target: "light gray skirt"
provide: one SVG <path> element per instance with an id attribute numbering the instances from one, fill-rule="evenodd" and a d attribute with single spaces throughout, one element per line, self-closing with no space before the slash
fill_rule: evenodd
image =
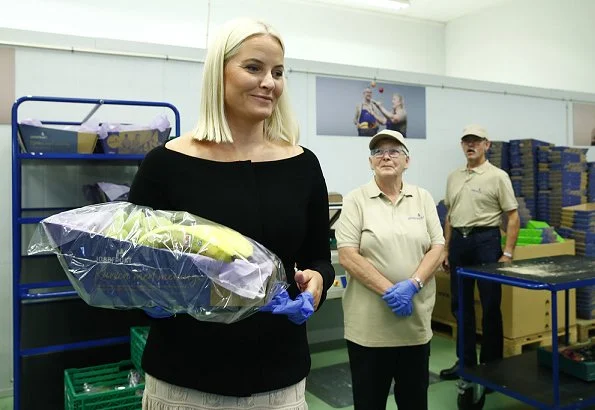
<path id="1" fill-rule="evenodd" d="M 217 395 L 172 385 L 145 374 L 145 387 L 142 404 L 142 410 L 233 410 L 242 409 L 265 410 L 307 410 L 308 406 L 305 400 L 305 379 L 294 385 L 281 389 L 257 394 L 247 397 L 234 397 Z"/>

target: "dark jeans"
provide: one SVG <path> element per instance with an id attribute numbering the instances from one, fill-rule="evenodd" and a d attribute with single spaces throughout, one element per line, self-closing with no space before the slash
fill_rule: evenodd
<path id="1" fill-rule="evenodd" d="M 395 380 L 394 395 L 398 410 L 427 410 L 427 392 L 429 384 L 429 367 L 430 343 L 422 345 L 398 347 L 366 347 L 347 341 L 348 352 L 352 377 L 352 382 L 354 405 L 354 410 L 385 410 L 389 391 L 392 380 Z"/>
<path id="2" fill-rule="evenodd" d="M 449 250 L 449 259 L 451 278 L 451 309 L 458 322 L 458 300 L 459 292 L 456 268 L 495 262 L 502 256 L 500 232 L 498 228 L 473 232 L 465 237 L 453 227 Z M 500 306 L 502 294 L 501 285 L 492 281 L 478 280 L 477 282 L 483 315 L 482 324 L 482 342 L 480 356 L 480 363 L 487 363 L 503 358 L 503 331 L 502 316 Z M 464 316 L 463 330 L 464 334 L 464 366 L 477 366 L 476 341 L 476 328 L 474 298 L 475 279 L 465 278 L 463 282 Z M 457 355 L 460 356 L 457 342 Z"/>

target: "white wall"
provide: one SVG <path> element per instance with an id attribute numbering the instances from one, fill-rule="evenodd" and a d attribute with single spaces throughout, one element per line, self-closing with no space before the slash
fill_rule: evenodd
<path id="1" fill-rule="evenodd" d="M 287 57 L 327 62 L 437 74 L 444 73 L 444 24 L 393 17 L 378 13 L 351 11 L 335 6 L 305 4 L 298 0 L 211 0 L 210 12 L 207 0 L 178 0 L 174 2 L 165 0 L 105 0 L 99 3 L 92 0 L 19 0 L 4 6 L 0 18 L 0 27 L 24 30 L 74 35 L 96 38 L 115 39 L 200 48 L 206 48 L 208 34 L 212 34 L 220 24 L 230 19 L 243 16 L 255 17 L 270 22 L 280 31 L 286 42 Z M 44 42 L 43 36 L 37 36 L 38 42 Z M 0 40 L 10 41 L 5 37 Z"/>
<path id="2" fill-rule="evenodd" d="M 3 2 L 0 17 L 0 27 L 6 28 L 98 38 L 126 40 L 162 44 L 204 48 L 206 35 L 207 1 L 178 0 L 174 2 L 162 0 L 107 0 L 100 2 L 89 0 L 21 0 Z"/>
<path id="3" fill-rule="evenodd" d="M 408 143 L 411 153 L 411 164 L 405 175 L 406 181 L 420 186 L 428 190 L 436 202 L 443 199 L 446 187 L 445 183 L 447 174 L 466 162 L 459 144 L 462 130 L 469 123 L 479 123 L 486 127 L 492 140 L 507 141 L 511 139 L 533 138 L 559 145 L 566 145 L 567 135 L 567 115 L 566 102 L 562 101 L 530 97 L 477 92 L 435 87 L 427 87 L 426 92 L 426 107 L 427 139 L 409 139 Z M 312 102 L 308 107 L 307 144 L 318 156 L 321 162 L 329 190 L 344 194 L 371 179 L 372 175 L 368 162 L 368 138 L 360 138 L 317 136 L 315 120 L 316 108 Z M 310 95 L 315 95 L 315 76 L 309 76 Z"/>
<path id="4" fill-rule="evenodd" d="M 9 159 L 12 155 L 11 150 L 10 125 L 0 125 L 0 158 L 3 158 L 0 169 L 0 191 L 4 193 L 0 202 L 0 246 L 0 371 L 0 397 L 11 392 L 12 386 L 10 382 L 12 375 L 12 261 L 11 257 L 12 243 L 11 223 L 12 215 L 11 189 L 12 173 Z"/>
<path id="5" fill-rule="evenodd" d="M 451 76 L 555 89 L 595 93 L 595 0 L 515 0 L 448 22 L 446 30 L 446 75 Z"/>

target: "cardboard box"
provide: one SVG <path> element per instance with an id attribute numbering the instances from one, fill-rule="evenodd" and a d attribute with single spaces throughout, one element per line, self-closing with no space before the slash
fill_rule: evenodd
<path id="1" fill-rule="evenodd" d="M 503 321 L 503 329 L 504 337 L 514 339 L 545 332 L 551 331 L 551 304 L 549 291 L 538 291 L 503 285 L 501 306 Z M 567 240 L 561 243 L 520 246 L 516 248 L 514 254 L 514 259 L 519 260 L 561 255 L 575 255 L 575 244 L 573 240 Z M 433 316 L 436 320 L 453 322 L 454 318 L 450 312 L 450 275 L 440 271 L 436 275 L 437 294 Z M 564 321 L 565 313 L 565 292 L 558 292 L 558 319 L 559 329 L 563 329 L 565 325 Z M 576 324 L 576 291 L 572 289 L 569 293 L 569 326 Z M 481 325 L 482 315 L 477 286 L 475 292 L 475 300 L 476 324 L 478 332 L 481 332 Z"/>
<path id="2" fill-rule="evenodd" d="M 55 128 L 32 126 L 34 125 L 19 124 L 19 133 L 22 144 L 25 151 L 31 153 L 73 153 L 88 154 L 94 151 L 98 137 L 96 133 L 90 133 L 70 131 Z"/>
<path id="3" fill-rule="evenodd" d="M 432 320 L 448 324 L 455 323 L 455 318 L 451 311 L 451 301 L 450 278 L 450 274 L 442 270 L 438 270 L 435 274 L 436 290 L 436 299 L 434 309 L 432 313 Z M 479 330 L 481 321 L 481 305 L 478 297 L 475 298 L 475 309 L 476 323 Z M 477 287 L 475 290 L 477 297 Z"/>
<path id="4" fill-rule="evenodd" d="M 102 152 L 106 154 L 145 154 L 154 148 L 165 143 L 171 133 L 171 127 L 163 131 L 160 131 L 156 129 L 148 130 L 129 131 L 113 132 L 108 134 L 106 138 L 100 138 L 100 147 Z"/>
<path id="5" fill-rule="evenodd" d="M 432 319 L 442 323 L 455 323 L 455 318 L 451 312 L 451 303 L 450 280 L 450 275 L 440 269 L 435 273 L 436 293 L 436 298 L 434 308 L 432 314 Z"/>
<path id="6" fill-rule="evenodd" d="M 328 197 L 329 203 L 334 204 L 341 204 L 343 201 L 343 195 L 337 192 L 328 192 Z"/>
<path id="7" fill-rule="evenodd" d="M 591 203 L 586 203 L 578 205 L 573 206 L 563 207 L 563 211 L 595 211 L 595 202 L 589 202 Z"/>
<path id="8" fill-rule="evenodd" d="M 563 255 L 575 255 L 575 241 L 571 239 L 566 239 L 565 242 L 520 246 L 516 247 L 513 256 L 513 260 L 519 260 L 532 259 L 544 257 Z"/>
<path id="9" fill-rule="evenodd" d="M 519 338 L 530 335 L 551 331 L 551 293 L 548 291 L 538 291 L 502 285 L 502 298 L 501 307 L 503 319 L 503 331 L 504 337 L 511 339 Z M 565 292 L 562 291 L 558 293 L 558 329 L 561 330 L 565 327 L 564 319 L 565 305 Z M 569 292 L 569 325 L 572 326 L 576 324 L 576 292 L 574 289 Z"/>
<path id="10" fill-rule="evenodd" d="M 504 329 L 504 337 L 513 339 L 539 333 L 551 331 L 551 293 L 547 291 L 538 291 L 503 285 L 502 290 L 502 301 L 501 305 Z M 523 260 L 543 257 L 575 254 L 575 240 L 565 240 L 565 242 L 522 246 L 515 248 L 513 260 Z M 558 292 L 558 329 L 564 329 L 565 296 L 564 292 Z M 576 324 L 576 291 L 572 289 L 569 293 L 569 318 L 570 326 Z"/>

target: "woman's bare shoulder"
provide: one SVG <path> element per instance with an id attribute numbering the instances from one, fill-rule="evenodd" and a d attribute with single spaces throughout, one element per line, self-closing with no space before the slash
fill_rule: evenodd
<path id="1" fill-rule="evenodd" d="M 200 158 L 207 158 L 207 160 L 209 156 L 208 151 L 204 146 L 205 145 L 197 142 L 189 132 L 167 142 L 165 146 L 167 149 L 181 153 L 190 156 Z"/>
<path id="2" fill-rule="evenodd" d="M 168 141 L 165 145 L 166 148 L 170 150 L 185 153 L 187 153 L 183 151 L 188 148 L 189 144 L 190 137 L 188 134 L 184 134 L 180 136 L 172 139 Z"/>

